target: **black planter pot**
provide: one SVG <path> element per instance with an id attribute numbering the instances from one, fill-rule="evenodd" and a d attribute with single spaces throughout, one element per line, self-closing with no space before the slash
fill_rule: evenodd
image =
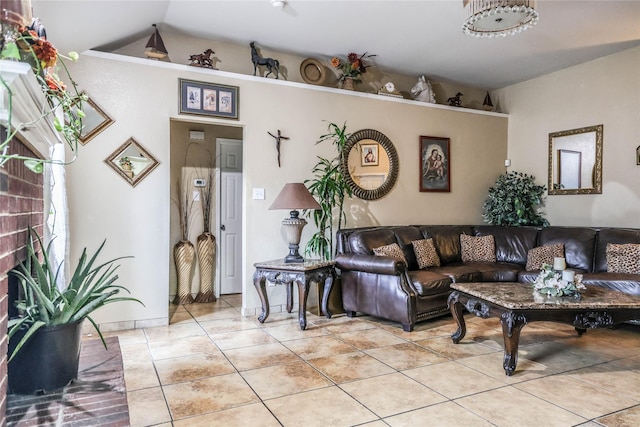
<path id="1" fill-rule="evenodd" d="M 82 325 L 82 320 L 71 324 L 59 325 L 41 328 L 22 348 L 15 357 L 8 365 L 8 393 L 15 394 L 33 394 L 50 392 L 64 387 L 72 380 L 77 378 L 80 352 Z M 18 331 L 12 338 L 9 344 L 9 355 L 11 353 L 26 331 Z"/>

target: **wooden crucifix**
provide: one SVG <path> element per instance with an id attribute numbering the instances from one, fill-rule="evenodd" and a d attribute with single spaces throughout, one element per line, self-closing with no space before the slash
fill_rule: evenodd
<path id="1" fill-rule="evenodd" d="M 275 139 L 276 143 L 278 166 L 281 167 L 280 153 L 281 141 L 284 140 L 289 140 L 290 138 L 281 135 L 281 131 L 277 129 L 277 136 L 272 134 L 268 132 L 269 135 Z"/>

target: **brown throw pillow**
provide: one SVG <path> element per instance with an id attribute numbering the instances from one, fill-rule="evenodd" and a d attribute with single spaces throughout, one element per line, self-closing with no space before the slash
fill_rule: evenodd
<path id="1" fill-rule="evenodd" d="M 529 250 L 527 256 L 526 271 L 542 270 L 542 265 L 545 264 L 553 265 L 554 259 L 556 257 L 564 257 L 564 243 L 558 243 L 558 244 L 536 247 Z"/>
<path id="2" fill-rule="evenodd" d="M 464 234 L 460 234 L 460 239 L 462 262 L 496 262 L 495 241 L 493 235 L 481 236 L 476 237 Z"/>
<path id="3" fill-rule="evenodd" d="M 430 267 L 441 266 L 440 260 L 433 242 L 433 238 L 412 241 L 412 245 L 415 253 L 419 268 L 422 269 Z"/>
<path id="4" fill-rule="evenodd" d="M 640 274 L 640 244 L 616 244 L 608 243 L 606 247 L 607 272 L 615 273 Z"/>
<path id="5" fill-rule="evenodd" d="M 404 262 L 406 265 L 406 259 L 402 250 L 397 243 L 391 243 L 393 244 L 386 245 L 379 247 L 373 249 L 374 254 L 377 256 L 389 256 Z"/>

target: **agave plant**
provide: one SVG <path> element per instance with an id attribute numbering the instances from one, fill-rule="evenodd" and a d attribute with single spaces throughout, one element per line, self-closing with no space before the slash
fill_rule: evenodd
<path id="1" fill-rule="evenodd" d="M 115 273 L 119 265 L 113 265 L 117 260 L 131 257 L 121 257 L 96 265 L 96 261 L 106 242 L 104 241 L 93 255 L 89 257 L 86 248 L 84 248 L 68 285 L 63 289 L 58 288 L 57 281 L 62 265 L 55 269 L 50 258 L 52 242 L 44 249 L 42 238 L 30 227 L 26 246 L 27 260 L 11 272 L 20 280 L 21 296 L 16 302 L 20 317 L 8 320 L 8 333 L 9 341 L 20 330 L 26 331 L 10 356 L 9 361 L 13 359 L 26 342 L 42 327 L 75 323 L 86 318 L 92 323 L 106 349 L 106 343 L 98 326 L 90 315 L 95 310 L 108 304 L 123 301 L 133 301 L 144 304 L 136 298 L 116 296 L 122 291 L 130 292 L 124 287 L 113 283 L 119 278 Z M 42 248 L 42 263 L 39 258 L 36 243 Z"/>

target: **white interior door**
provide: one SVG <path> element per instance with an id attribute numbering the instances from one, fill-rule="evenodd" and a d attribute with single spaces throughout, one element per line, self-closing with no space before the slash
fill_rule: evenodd
<path id="1" fill-rule="evenodd" d="M 219 252 L 220 294 L 242 293 L 242 141 L 237 140 L 217 139 L 217 154 L 219 169 L 219 205 L 218 225 L 219 245 Z"/>

